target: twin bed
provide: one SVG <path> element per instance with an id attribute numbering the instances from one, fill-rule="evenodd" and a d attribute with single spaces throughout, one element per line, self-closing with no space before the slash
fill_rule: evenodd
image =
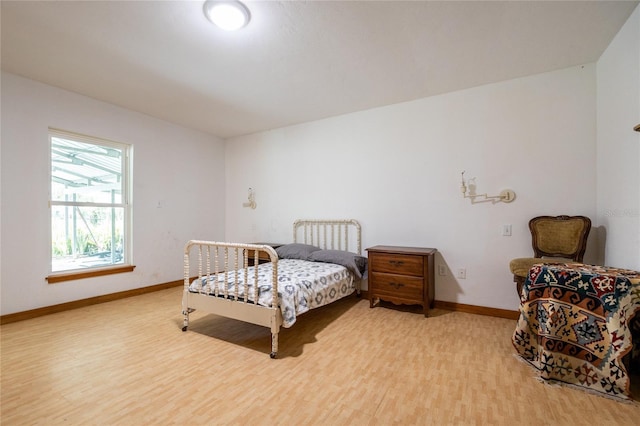
<path id="1" fill-rule="evenodd" d="M 184 287 L 182 301 L 182 312 L 184 316 L 183 331 L 187 330 L 189 323 L 189 314 L 197 309 L 206 312 L 271 328 L 272 338 L 271 357 L 276 358 L 278 349 L 278 334 L 281 326 L 288 328 L 294 324 L 300 314 L 343 298 L 356 292 L 360 294 L 362 282 L 366 277 L 366 258 L 361 256 L 361 226 L 356 220 L 297 220 L 293 226 L 293 242 L 274 249 L 267 245 L 191 240 L 184 247 Z M 270 262 L 260 264 L 260 257 L 268 257 Z"/>

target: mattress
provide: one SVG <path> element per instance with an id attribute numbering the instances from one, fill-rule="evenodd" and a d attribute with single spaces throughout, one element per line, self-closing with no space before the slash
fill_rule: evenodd
<path id="1" fill-rule="evenodd" d="M 294 259 L 280 259 L 278 263 L 278 299 L 283 318 L 283 325 L 286 329 L 296 322 L 297 316 L 312 309 L 325 305 L 351 294 L 355 291 L 354 276 L 348 269 L 343 266 L 331 263 L 316 262 Z M 194 280 L 189 287 L 190 292 L 223 297 L 225 284 L 228 291 L 228 298 L 235 298 L 236 282 L 238 283 L 238 299 L 256 303 L 254 283 L 255 267 L 248 267 L 248 284 L 245 296 L 245 277 L 244 270 L 218 274 Z M 273 300 L 273 263 L 265 263 L 258 266 L 258 296 L 257 304 L 271 308 Z"/>

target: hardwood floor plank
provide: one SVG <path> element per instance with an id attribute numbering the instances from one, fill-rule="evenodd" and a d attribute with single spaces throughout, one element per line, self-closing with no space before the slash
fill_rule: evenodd
<path id="1" fill-rule="evenodd" d="M 635 425 L 640 417 L 640 404 L 618 402 L 570 388 L 539 383 L 530 367 L 517 359 L 511 341 L 515 320 L 437 309 L 427 318 L 406 308 L 370 308 L 367 300 L 352 297 L 304 314 L 291 329 L 282 329 L 278 359 L 269 359 L 270 337 L 268 329 L 194 311 L 189 331 L 182 333 L 181 288 L 175 288 L 1 325 L 1 424 L 6 425 L 39 424 L 147 425 L 284 424 L 354 425 L 547 424 L 602 424 Z"/>

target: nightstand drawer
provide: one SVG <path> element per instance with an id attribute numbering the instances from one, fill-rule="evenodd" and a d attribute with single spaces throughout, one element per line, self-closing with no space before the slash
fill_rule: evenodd
<path id="1" fill-rule="evenodd" d="M 414 300 L 422 300 L 423 294 L 423 279 L 420 277 L 372 272 L 373 280 L 369 281 L 373 283 L 373 291 L 377 294 L 384 298 L 384 295 L 391 296 L 396 298 Z"/>
<path id="2" fill-rule="evenodd" d="M 377 272 L 392 273 L 422 277 L 424 273 L 424 260 L 422 256 L 415 256 L 395 254 L 385 253 L 369 253 L 370 270 Z"/>

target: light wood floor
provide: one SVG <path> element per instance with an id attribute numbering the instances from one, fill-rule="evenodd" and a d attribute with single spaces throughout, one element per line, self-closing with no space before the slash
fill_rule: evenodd
<path id="1" fill-rule="evenodd" d="M 351 297 L 303 315 L 294 326 L 281 332 L 279 359 L 269 359 L 270 335 L 265 328 L 194 312 L 189 332 L 181 332 L 180 287 L 1 326 L 1 425 L 54 424 L 81 425 L 214 425 L 218 424 L 357 425 L 469 424 L 636 425 L 640 424 L 640 402 L 618 402 L 569 388 L 538 383 L 530 367 L 515 358 L 510 340 L 516 321 L 456 312 L 436 311 L 430 319 L 403 309 L 369 308 L 367 301 Z"/>

